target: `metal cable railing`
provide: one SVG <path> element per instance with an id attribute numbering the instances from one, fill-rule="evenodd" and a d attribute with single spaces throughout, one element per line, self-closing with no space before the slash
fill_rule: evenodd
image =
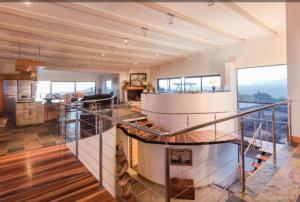
<path id="1" fill-rule="evenodd" d="M 81 113 L 85 113 L 96 116 L 95 120 L 96 133 L 101 137 L 103 130 L 103 125 L 102 121 L 105 120 L 110 121 L 113 125 L 118 124 L 122 124 L 144 132 L 152 134 L 159 137 L 173 137 L 196 130 L 202 129 L 206 127 L 213 126 L 217 124 L 224 124 L 229 121 L 235 121 L 239 124 L 237 132 L 239 136 L 240 152 L 240 160 L 239 164 L 241 169 L 241 173 L 242 191 L 245 191 L 245 154 L 251 152 L 251 149 L 245 149 L 243 145 L 245 144 L 245 119 L 251 119 L 248 115 L 265 110 L 272 109 L 272 120 L 268 120 L 255 118 L 253 119 L 259 122 L 260 121 L 265 121 L 265 123 L 271 122 L 272 130 L 273 154 L 273 159 L 276 160 L 276 133 L 275 126 L 276 122 L 275 115 L 275 107 L 282 105 L 288 105 L 288 123 L 287 140 L 291 140 L 291 101 L 286 101 L 275 103 L 254 109 L 221 118 L 181 129 L 173 131 L 162 131 L 144 126 L 137 123 L 128 122 L 120 119 L 113 113 L 114 107 L 113 98 L 110 98 L 111 102 L 111 108 L 112 112 L 111 116 L 103 113 L 98 107 L 93 111 L 83 108 L 78 105 L 71 106 L 66 104 L 66 106 L 74 110 L 81 111 Z M 170 201 L 169 185 L 170 173 L 170 161 L 169 163 L 170 153 L 168 143 L 166 140 L 165 163 L 165 197 L 166 201 Z M 102 159 L 99 159 L 99 170 L 102 171 Z M 101 183 L 102 175 L 100 171 L 99 177 L 100 187 L 102 187 L 102 181 Z M 250 145 L 255 141 L 259 133 L 260 132 L 256 132 L 253 140 Z M 261 133 L 262 124 L 260 124 L 256 131 L 260 131 Z M 101 147 L 102 143 L 99 137 L 99 148 Z M 98 102 L 101 100 L 97 100 L 89 103 Z M 78 137 L 77 135 L 76 141 L 78 141 Z M 75 132 L 78 133 L 78 128 Z M 224 112 L 217 112 L 220 113 L 226 113 Z M 78 118 L 78 115 L 75 116 Z"/>

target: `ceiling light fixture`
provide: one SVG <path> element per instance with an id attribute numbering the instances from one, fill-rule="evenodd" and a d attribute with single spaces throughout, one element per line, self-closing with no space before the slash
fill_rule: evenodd
<path id="1" fill-rule="evenodd" d="M 214 0 L 207 0 L 208 2 L 208 7 L 210 7 L 214 6 Z"/>
<path id="2" fill-rule="evenodd" d="M 169 25 L 173 24 L 174 23 L 174 19 L 175 15 L 170 13 L 165 14 L 167 15 L 167 20 Z"/>
<path id="3" fill-rule="evenodd" d="M 138 63 L 139 62 L 134 62 L 134 65 L 137 65 Z"/>
<path id="4" fill-rule="evenodd" d="M 145 38 L 147 35 L 148 29 L 144 27 L 142 27 L 141 26 L 142 34 Z"/>
<path id="5" fill-rule="evenodd" d="M 129 40 L 130 39 L 124 38 L 123 40 L 125 45 L 127 45 Z"/>
<path id="6" fill-rule="evenodd" d="M 26 5 L 30 5 L 32 3 L 30 1 L 26 1 L 24 2 Z"/>

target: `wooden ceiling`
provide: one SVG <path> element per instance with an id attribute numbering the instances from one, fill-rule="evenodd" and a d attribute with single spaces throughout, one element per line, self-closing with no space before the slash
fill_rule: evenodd
<path id="1" fill-rule="evenodd" d="M 14 61 L 19 55 L 19 45 L 22 58 L 37 59 L 40 46 L 40 59 L 46 61 L 49 68 L 77 68 L 90 69 L 127 70 L 131 68 L 148 68 L 183 59 L 189 55 L 238 42 L 242 42 L 259 37 L 278 34 L 285 31 L 285 3 L 228 3 L 216 2 L 212 5 L 206 2 L 171 3 L 165 2 L 92 2 L 87 3 L 81 2 L 77 3 L 73 2 L 28 2 L 0 3 L 0 61 Z"/>

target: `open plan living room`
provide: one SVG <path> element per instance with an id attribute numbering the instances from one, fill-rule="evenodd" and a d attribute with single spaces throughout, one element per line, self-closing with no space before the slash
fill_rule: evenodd
<path id="1" fill-rule="evenodd" d="M 300 202 L 300 196 L 300 78 L 300 1 L 257 1 L 173 0 L 137 1 L 89 0 L 85 1 L 65 0 L 15 0 L 11 1 L 0 1 L 0 202 L 208 202 Z"/>

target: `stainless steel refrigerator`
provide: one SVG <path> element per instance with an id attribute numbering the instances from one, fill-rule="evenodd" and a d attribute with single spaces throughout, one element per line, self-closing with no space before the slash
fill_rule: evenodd
<path id="1" fill-rule="evenodd" d="M 4 107 L 3 109 L 4 113 L 13 114 L 15 113 L 15 103 L 17 99 L 18 95 L 18 87 L 17 80 L 4 80 L 3 83 L 3 91 Z"/>

